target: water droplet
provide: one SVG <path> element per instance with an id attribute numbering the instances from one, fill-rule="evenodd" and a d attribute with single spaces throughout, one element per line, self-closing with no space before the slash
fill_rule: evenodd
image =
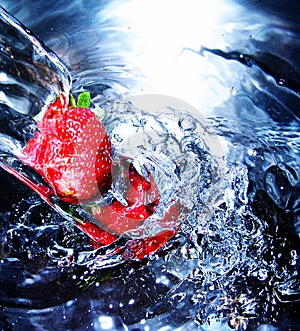
<path id="1" fill-rule="evenodd" d="M 112 330 L 113 326 L 114 328 L 114 323 L 112 317 L 108 316 L 106 316 L 102 315 L 104 316 L 99 316 L 98 319 L 100 326 L 102 330 Z"/>

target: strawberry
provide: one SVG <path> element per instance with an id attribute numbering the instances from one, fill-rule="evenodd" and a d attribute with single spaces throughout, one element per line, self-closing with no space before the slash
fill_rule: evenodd
<path id="1" fill-rule="evenodd" d="M 156 208 L 159 202 L 159 193 L 153 178 L 148 172 L 149 181 L 148 181 L 138 173 L 132 164 L 130 164 L 128 172 L 125 176 L 125 181 L 127 176 L 127 181 L 129 184 L 125 196 L 127 204 L 125 205 L 115 199 L 109 206 L 98 207 L 94 208 L 93 213 L 94 217 L 110 232 L 116 235 L 124 235 L 128 231 L 136 229 L 147 219 L 154 214 Z M 165 224 L 167 222 L 174 224 L 178 218 L 179 209 L 177 205 L 173 205 L 165 214 L 164 218 L 159 220 L 160 224 Z"/>
<path id="2" fill-rule="evenodd" d="M 105 193 L 110 188 L 111 182 L 111 143 L 103 125 L 92 111 L 84 107 L 71 106 L 68 101 L 65 95 L 61 95 L 48 107 L 43 115 L 42 119 L 37 122 L 38 130 L 33 138 L 31 138 L 23 150 L 20 159 L 26 164 L 35 169 L 52 188 L 57 196 L 64 201 L 75 204 L 81 202 L 89 201 L 101 193 Z"/>
<path id="3" fill-rule="evenodd" d="M 79 226 L 82 230 L 90 235 L 93 239 L 90 244 L 95 249 L 113 242 L 120 236 L 126 235 L 127 231 L 137 229 L 148 218 L 154 213 L 159 201 L 159 197 L 158 190 L 152 177 L 148 172 L 149 182 L 138 173 L 131 163 L 128 172 L 124 174 L 126 180 L 126 174 L 130 185 L 125 194 L 127 205 L 123 205 L 119 201 L 115 200 L 108 206 L 96 207 L 92 208 L 92 212 L 95 218 L 100 223 L 100 227 L 88 222 Z M 160 248 L 175 235 L 178 226 L 177 222 L 179 214 L 180 208 L 178 204 L 174 204 L 166 212 L 163 218 L 158 220 L 164 230 L 159 233 L 149 237 L 129 240 L 122 255 L 126 259 L 141 259 L 154 252 Z M 149 198 L 154 200 L 151 202 L 145 203 Z"/>

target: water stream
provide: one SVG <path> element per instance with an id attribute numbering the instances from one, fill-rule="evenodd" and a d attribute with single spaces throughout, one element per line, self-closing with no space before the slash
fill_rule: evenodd
<path id="1" fill-rule="evenodd" d="M 16 153 L 31 137 L 35 129 L 34 116 L 60 92 L 72 89 L 74 95 L 86 90 L 91 92 L 92 104 L 100 106 L 105 112 L 103 121 L 112 140 L 115 160 L 129 155 L 140 165 L 147 163 L 168 202 L 168 192 L 177 192 L 176 197 L 185 207 L 177 234 L 159 250 L 142 260 L 127 258 L 118 252 L 120 247 L 134 250 L 135 241 L 122 237 L 112 244 L 95 250 L 91 247 L 89 239 L 64 212 L 50 206 L 43 199 L 5 171 L 0 171 L 0 234 L 1 242 L 0 265 L 0 330 L 7 330 L 161 330 L 298 330 L 300 323 L 297 316 L 299 297 L 299 151 L 299 59 L 300 36 L 297 18 L 279 15 L 275 5 L 268 12 L 268 5 L 261 12 L 240 2 L 214 0 L 204 6 L 196 0 L 184 5 L 182 1 L 103 1 L 86 3 L 78 0 L 49 4 L 26 1 L 2 1 L 1 5 L 22 22 L 10 21 L 0 26 L 1 63 L 0 80 L 1 125 L 0 136 L 1 162 L 37 180 L 31 170 L 20 166 Z M 144 234 L 155 230 L 153 225 L 143 227 Z M 129 238 L 139 238 L 140 232 L 131 231 Z"/>

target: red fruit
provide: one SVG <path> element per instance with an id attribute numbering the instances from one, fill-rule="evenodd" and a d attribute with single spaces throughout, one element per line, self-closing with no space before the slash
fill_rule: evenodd
<path id="1" fill-rule="evenodd" d="M 28 143 L 22 151 L 20 158 L 23 162 L 36 170 L 53 189 L 56 195 L 61 199 L 70 203 L 77 203 L 91 200 L 100 193 L 104 193 L 110 188 L 111 182 L 111 143 L 103 125 L 92 111 L 87 108 L 70 107 L 65 96 L 61 95 L 56 101 L 47 108 L 42 118 L 37 124 L 39 131 L 36 132 L 34 138 L 30 139 Z"/>
<path id="2" fill-rule="evenodd" d="M 100 228 L 94 224 L 90 222 L 80 222 L 76 225 L 91 238 L 92 238 L 93 242 L 91 242 L 91 245 L 96 248 L 101 247 L 97 244 L 103 245 L 107 245 L 117 240 L 117 237 Z"/>
<path id="3" fill-rule="evenodd" d="M 127 244 L 126 250 L 123 254 L 124 259 L 141 259 L 152 253 L 156 251 L 166 244 L 176 233 L 176 229 L 171 229 L 163 232 L 152 237 L 151 237 L 144 239 L 138 239 L 129 241 L 128 246 Z"/>
<path id="4" fill-rule="evenodd" d="M 139 191 L 148 190 L 151 188 L 151 183 L 149 182 L 137 172 L 133 164 L 130 164 L 129 169 L 129 179 L 131 184 L 135 189 Z"/>
<path id="5" fill-rule="evenodd" d="M 93 214 L 96 219 L 110 232 L 118 236 L 123 235 L 128 231 L 136 229 L 147 219 L 154 213 L 159 201 L 159 194 L 156 185 L 152 176 L 148 172 L 149 181 L 148 181 L 138 173 L 132 164 L 130 164 L 128 174 L 127 173 L 129 186 L 125 195 L 127 206 L 116 200 L 114 200 L 110 206 L 104 206 L 100 208 L 94 208 Z M 173 205 L 166 212 L 163 218 L 158 221 L 162 224 L 162 228 L 165 228 L 167 223 L 172 224 L 171 227 L 174 231 L 174 225 L 177 222 L 179 211 L 178 205 Z M 158 237 L 157 240 L 159 242 L 162 237 Z"/>

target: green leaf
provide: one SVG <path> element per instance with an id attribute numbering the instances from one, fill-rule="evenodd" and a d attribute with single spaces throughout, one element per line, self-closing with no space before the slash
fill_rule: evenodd
<path id="1" fill-rule="evenodd" d="M 78 98 L 77 107 L 80 108 L 89 108 L 91 103 L 90 100 L 91 99 L 90 94 L 89 92 L 84 92 L 80 94 Z"/>

